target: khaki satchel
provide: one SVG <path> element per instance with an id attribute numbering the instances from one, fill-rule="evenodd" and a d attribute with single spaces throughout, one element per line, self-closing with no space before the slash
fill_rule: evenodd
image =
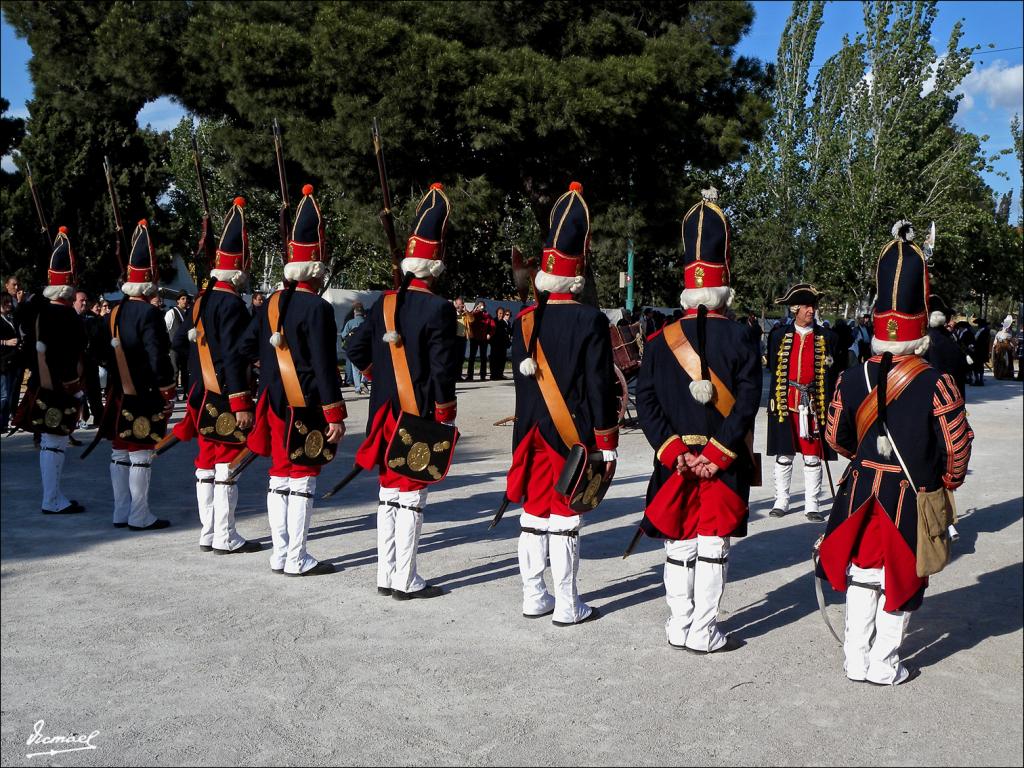
<path id="1" fill-rule="evenodd" d="M 950 541 L 948 533 L 948 527 L 958 521 L 952 492 L 944 487 L 929 492 L 915 484 L 890 432 L 887 425 L 883 424 L 883 428 L 892 446 L 894 453 L 916 496 L 917 504 L 917 542 L 915 555 L 917 576 L 923 578 L 942 571 L 950 560 Z M 864 375 L 869 391 L 869 399 L 874 399 L 868 375 L 867 363 L 864 367 Z"/>

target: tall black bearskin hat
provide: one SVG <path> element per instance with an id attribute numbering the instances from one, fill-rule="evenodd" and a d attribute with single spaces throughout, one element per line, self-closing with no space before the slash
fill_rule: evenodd
<path id="1" fill-rule="evenodd" d="M 233 204 L 226 216 L 222 233 L 216 252 L 215 265 L 211 272 L 213 278 L 236 284 L 251 267 L 251 255 L 244 209 L 246 204 L 245 198 L 240 196 L 234 199 Z"/>
<path id="2" fill-rule="evenodd" d="M 582 195 L 583 187 L 579 182 L 574 181 L 569 184 L 569 190 L 557 199 L 552 209 L 549 220 L 549 229 L 539 269 L 535 277 L 535 284 L 539 292 L 560 293 L 581 293 L 583 288 L 585 260 L 589 244 L 590 222 L 589 210 Z"/>
<path id="3" fill-rule="evenodd" d="M 128 296 L 150 296 L 156 293 L 158 286 L 158 277 L 157 262 L 155 252 L 148 229 L 148 222 L 141 218 L 132 236 L 131 245 L 127 268 L 127 280 L 123 283 L 121 288 L 123 293 Z"/>
<path id="4" fill-rule="evenodd" d="M 927 329 L 928 313 L 929 277 L 924 255 L 921 249 L 912 242 L 913 230 L 909 221 L 898 221 L 892 230 L 894 239 L 888 242 L 882 250 L 876 268 L 877 291 L 874 309 L 874 336 L 871 349 L 877 354 L 890 352 L 894 355 L 924 354 L 928 344 Z"/>
<path id="5" fill-rule="evenodd" d="M 77 261 L 65 226 L 60 226 L 56 237 L 54 241 L 48 268 L 48 286 L 43 289 L 44 296 L 52 300 L 69 300 L 73 298 L 77 281 Z"/>
<path id="6" fill-rule="evenodd" d="M 434 182 L 417 206 L 415 222 L 412 233 L 408 239 L 405 254 L 401 266 L 403 274 L 408 272 L 419 278 L 438 277 L 444 270 L 444 241 L 450 213 L 450 202 L 441 183 Z"/>
<path id="7" fill-rule="evenodd" d="M 790 307 L 797 306 L 811 306 L 817 308 L 823 294 L 811 284 L 807 283 L 798 283 L 790 288 L 785 295 L 775 300 L 775 304 L 783 304 Z"/>
<path id="8" fill-rule="evenodd" d="M 709 310 L 721 308 L 731 302 L 733 292 L 730 286 L 730 228 L 725 214 L 717 204 L 718 196 L 717 190 L 712 187 L 702 191 L 702 200 L 689 209 L 682 219 L 684 286 L 680 299 L 682 307 L 690 310 L 704 304 Z"/>
<path id="9" fill-rule="evenodd" d="M 323 262 L 325 251 L 324 225 L 320 210 L 313 195 L 314 189 L 311 184 L 305 184 L 302 190 L 303 196 L 296 208 L 295 218 L 288 246 L 288 262 L 284 267 L 284 277 L 291 281 L 308 281 L 323 277 L 326 268 Z"/>

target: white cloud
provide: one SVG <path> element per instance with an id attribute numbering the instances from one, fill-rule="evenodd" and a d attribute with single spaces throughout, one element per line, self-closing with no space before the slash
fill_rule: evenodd
<path id="1" fill-rule="evenodd" d="M 979 101 L 983 101 L 989 109 L 1003 109 L 1020 112 L 1024 106 L 1024 64 L 1010 65 L 1002 60 L 997 60 L 987 67 L 976 67 L 963 81 L 956 92 L 964 94 L 959 106 L 960 113 L 971 110 Z"/>
<path id="2" fill-rule="evenodd" d="M 137 116 L 137 124 L 141 127 L 148 126 L 156 131 L 168 131 L 174 128 L 185 115 L 186 111 L 169 97 L 161 97 L 144 105 L 140 110 Z"/>
<path id="3" fill-rule="evenodd" d="M 14 173 L 18 170 L 14 163 L 12 155 L 8 154 L 3 156 L 0 160 L 0 168 L 9 173 Z"/>

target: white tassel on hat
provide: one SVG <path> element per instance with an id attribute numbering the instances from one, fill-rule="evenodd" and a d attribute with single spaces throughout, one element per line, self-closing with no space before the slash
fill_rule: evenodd
<path id="1" fill-rule="evenodd" d="M 535 361 L 531 357 L 527 357 L 520 363 L 519 368 L 520 372 L 525 376 L 530 377 L 534 377 L 537 372 L 537 366 Z"/>
<path id="2" fill-rule="evenodd" d="M 382 339 L 385 343 L 392 344 L 396 344 L 399 340 L 399 334 L 395 331 L 389 331 L 382 335 Z"/>
<path id="3" fill-rule="evenodd" d="M 894 238 L 901 239 L 908 242 L 913 240 L 915 235 L 912 225 L 910 221 L 901 219 L 894 224 L 891 231 Z M 906 232 L 901 236 L 900 231 L 906 228 Z"/>
<path id="4" fill-rule="evenodd" d="M 881 456 L 887 459 L 891 458 L 893 454 L 892 444 L 889 438 L 885 435 L 880 435 L 876 441 L 876 448 Z"/>
<path id="5" fill-rule="evenodd" d="M 41 341 L 37 341 L 35 346 L 38 353 L 45 353 L 47 348 L 45 343 Z"/>
<path id="6" fill-rule="evenodd" d="M 196 328 L 192 328 L 188 331 L 187 335 L 190 342 L 196 342 L 198 336 Z"/>
<path id="7" fill-rule="evenodd" d="M 278 348 L 282 347 L 283 343 L 283 338 L 280 332 L 274 332 L 270 338 L 270 342 L 273 346 Z"/>
<path id="8" fill-rule="evenodd" d="M 703 199 L 708 202 L 717 202 L 718 198 L 718 191 L 713 185 L 707 189 L 701 190 L 701 195 Z"/>
<path id="9" fill-rule="evenodd" d="M 697 381 L 692 381 L 689 386 L 689 390 L 694 399 L 701 404 L 706 404 L 711 402 L 714 392 L 714 384 L 709 380 L 699 380 Z"/>

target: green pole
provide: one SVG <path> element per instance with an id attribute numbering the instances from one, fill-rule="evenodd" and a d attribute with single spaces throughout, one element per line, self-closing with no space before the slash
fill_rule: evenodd
<path id="1" fill-rule="evenodd" d="M 634 286 L 633 282 L 634 272 L 634 251 L 632 238 L 627 240 L 627 284 L 626 307 L 628 311 L 632 312 L 634 308 Z"/>

